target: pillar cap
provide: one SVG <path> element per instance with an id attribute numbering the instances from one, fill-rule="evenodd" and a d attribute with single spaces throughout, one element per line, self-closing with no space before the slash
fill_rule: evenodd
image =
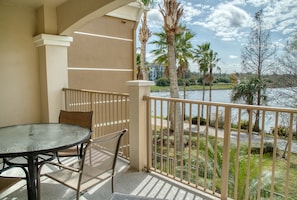
<path id="1" fill-rule="evenodd" d="M 140 80 L 135 80 L 131 81 L 127 81 L 126 84 L 126 85 L 131 86 L 136 86 L 140 87 L 147 86 L 153 86 L 156 84 L 152 81 Z"/>
<path id="2" fill-rule="evenodd" d="M 74 39 L 70 36 L 53 35 L 49 34 L 42 34 L 35 36 L 33 39 L 36 46 L 37 47 L 48 45 L 59 46 L 63 46 L 68 47 L 73 40 Z"/>

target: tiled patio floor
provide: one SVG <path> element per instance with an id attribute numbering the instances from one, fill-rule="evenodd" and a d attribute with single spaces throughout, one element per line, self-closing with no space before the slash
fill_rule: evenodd
<path id="1" fill-rule="evenodd" d="M 149 197 L 172 200 L 194 200 L 215 199 L 206 194 L 199 192 L 199 191 L 176 182 L 154 173 L 138 172 L 129 167 L 128 163 L 119 159 L 117 166 L 117 174 L 115 180 L 115 192 L 119 193 L 130 194 L 145 197 Z M 69 189 L 64 186 L 43 177 L 41 187 L 41 200 L 50 200 L 67 199 L 71 200 L 75 199 L 75 193 L 73 190 Z M 80 200 L 107 200 L 111 195 L 111 180 L 108 180 L 90 189 L 81 196 Z M 8 200 L 27 199 L 26 182 L 23 180 L 0 195 L 0 199 Z M 22 173 L 20 170 L 13 173 Z"/>

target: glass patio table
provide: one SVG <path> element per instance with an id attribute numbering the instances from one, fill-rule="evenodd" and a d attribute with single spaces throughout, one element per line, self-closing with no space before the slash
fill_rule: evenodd
<path id="1" fill-rule="evenodd" d="M 11 157 L 27 156 L 28 173 L 27 182 L 27 187 L 28 199 L 33 200 L 38 199 L 38 188 L 37 184 L 38 178 L 38 155 L 52 152 L 56 152 L 60 150 L 75 146 L 82 143 L 87 140 L 90 136 L 90 130 L 79 126 L 73 125 L 52 123 L 48 124 L 33 124 L 17 125 L 4 127 L 0 127 L 0 158 Z"/>

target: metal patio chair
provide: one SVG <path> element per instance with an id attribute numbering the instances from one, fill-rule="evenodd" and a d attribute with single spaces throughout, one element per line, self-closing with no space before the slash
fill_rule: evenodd
<path id="1" fill-rule="evenodd" d="M 59 116 L 59 123 L 67 124 L 76 125 L 86 128 L 88 128 L 92 133 L 92 121 L 93 111 L 82 112 L 80 111 L 67 111 L 61 110 Z M 82 152 L 82 148 L 83 144 L 75 147 L 72 147 L 64 150 L 58 151 L 56 155 L 58 159 L 59 163 L 60 163 L 59 157 L 69 157 L 76 156 L 81 157 Z"/>
<path id="2" fill-rule="evenodd" d="M 42 169 L 45 164 L 49 165 L 49 167 L 56 166 L 56 170 L 52 172 L 42 174 L 42 175 L 54 180 L 76 191 L 76 198 L 79 199 L 81 193 L 94 186 L 106 179 L 111 178 L 111 188 L 114 193 L 114 184 L 115 168 L 120 146 L 121 139 L 128 129 L 123 129 L 123 130 L 106 135 L 99 138 L 90 139 L 87 144 L 84 148 L 82 153 L 82 157 L 77 161 L 69 165 L 65 165 L 53 162 L 47 162 L 41 165 L 39 169 L 39 176 Z M 40 187 L 40 181 L 39 184 L 39 189 Z M 39 196 L 40 194 L 40 189 L 39 190 Z"/>

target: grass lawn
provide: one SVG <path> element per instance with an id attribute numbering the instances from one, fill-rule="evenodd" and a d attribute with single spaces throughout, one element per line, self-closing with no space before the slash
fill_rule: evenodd
<path id="1" fill-rule="evenodd" d="M 168 86 L 151 86 L 151 92 L 168 92 L 170 91 L 170 87 Z M 214 84 L 212 87 L 213 90 L 219 90 L 230 89 L 232 88 L 232 84 L 225 84 L 219 83 L 221 84 Z M 201 85 L 193 85 L 189 86 L 186 86 L 186 90 L 188 91 L 201 90 L 203 89 L 203 86 Z M 209 90 L 209 86 L 205 86 L 205 90 Z M 181 85 L 180 90 L 181 91 L 183 91 L 183 87 Z"/>

